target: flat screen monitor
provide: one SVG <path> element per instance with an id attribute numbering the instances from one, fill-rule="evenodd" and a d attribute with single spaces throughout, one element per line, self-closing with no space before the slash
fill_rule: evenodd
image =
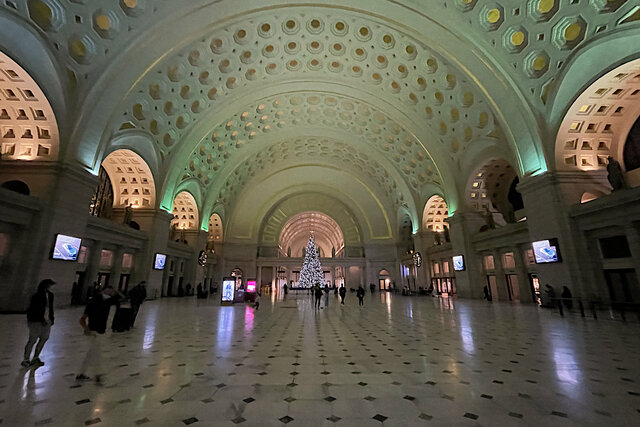
<path id="1" fill-rule="evenodd" d="M 227 277 L 223 278 L 221 298 L 222 303 L 231 303 L 234 301 L 234 297 L 236 281 L 236 277 Z"/>
<path id="2" fill-rule="evenodd" d="M 465 269 L 464 259 L 463 255 L 452 256 L 453 262 L 454 271 L 464 271 Z"/>
<path id="3" fill-rule="evenodd" d="M 256 280 L 247 280 L 247 285 L 246 292 L 249 293 L 254 293 L 256 292 L 257 284 Z"/>
<path id="4" fill-rule="evenodd" d="M 81 238 L 79 238 L 61 234 L 56 235 L 56 239 L 53 250 L 52 258 L 57 260 L 76 261 L 80 250 Z"/>
<path id="5" fill-rule="evenodd" d="M 535 258 L 535 262 L 539 264 L 542 263 L 552 263 L 559 262 L 559 255 L 557 245 L 555 245 L 549 240 L 542 240 L 540 241 L 536 241 L 532 243 Z"/>
<path id="6" fill-rule="evenodd" d="M 166 258 L 166 254 L 156 253 L 155 255 L 154 262 L 154 266 L 153 268 L 157 270 L 162 270 L 165 268 Z"/>

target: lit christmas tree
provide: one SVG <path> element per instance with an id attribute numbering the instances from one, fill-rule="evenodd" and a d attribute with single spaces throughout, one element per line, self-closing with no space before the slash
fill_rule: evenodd
<path id="1" fill-rule="evenodd" d="M 320 286 L 324 286 L 324 277 L 313 235 L 312 233 L 308 242 L 306 249 L 305 257 L 301 271 L 298 285 L 299 287 L 308 288 L 314 286 L 317 282 Z"/>

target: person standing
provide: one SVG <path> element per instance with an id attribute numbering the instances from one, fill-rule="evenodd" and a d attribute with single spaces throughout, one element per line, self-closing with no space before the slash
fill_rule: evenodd
<path id="1" fill-rule="evenodd" d="M 130 290 L 129 295 L 132 310 L 130 327 L 133 328 L 135 321 L 136 317 L 141 306 L 146 299 L 147 295 L 146 288 L 146 281 L 142 281 L 137 285 Z"/>
<path id="2" fill-rule="evenodd" d="M 112 287 L 108 286 L 103 289 L 97 290 L 93 297 L 89 302 L 79 322 L 90 342 L 89 349 L 81 366 L 80 373 L 76 376 L 76 380 L 87 380 L 91 378 L 86 375 L 90 369 L 94 371 L 96 382 L 100 383 L 103 374 L 101 371 L 102 343 L 107 326 L 107 322 L 111 306 L 117 303 L 118 299 L 117 294 Z"/>
<path id="3" fill-rule="evenodd" d="M 363 306 L 363 300 L 365 295 L 365 291 L 361 284 L 359 285 L 356 295 L 358 298 L 359 302 L 359 306 Z"/>
<path id="4" fill-rule="evenodd" d="M 341 300 L 341 304 L 344 305 L 344 301 L 346 294 L 346 289 L 344 285 L 345 284 L 342 284 L 339 289 L 339 295 Z"/>
<path id="5" fill-rule="evenodd" d="M 319 285 L 320 284 L 315 284 L 317 285 L 314 285 L 315 307 L 315 308 L 320 309 L 321 300 L 322 294 L 322 290 Z"/>
<path id="6" fill-rule="evenodd" d="M 328 307 L 329 297 L 329 289 L 328 285 L 325 285 L 324 289 L 325 297 L 325 307 Z"/>
<path id="7" fill-rule="evenodd" d="M 570 310 L 572 307 L 573 302 L 572 301 L 572 294 L 568 287 L 567 286 L 563 286 L 563 290 L 561 294 L 562 301 L 566 308 Z"/>
<path id="8" fill-rule="evenodd" d="M 283 286 L 284 295 L 287 295 L 288 293 L 288 287 L 286 283 Z"/>
<path id="9" fill-rule="evenodd" d="M 44 279 L 39 284 L 36 293 L 31 297 L 29 306 L 27 310 L 27 319 L 29 331 L 29 337 L 24 350 L 24 358 L 21 364 L 24 367 L 34 366 L 39 367 L 44 365 L 39 356 L 44 346 L 50 335 L 50 329 L 54 322 L 54 310 L 53 308 L 54 296 L 50 289 L 55 282 L 50 279 Z M 34 343 L 36 346 L 32 361 L 30 358 Z"/>

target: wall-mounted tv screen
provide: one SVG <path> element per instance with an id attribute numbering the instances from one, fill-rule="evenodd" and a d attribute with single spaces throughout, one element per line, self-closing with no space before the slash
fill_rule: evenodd
<path id="1" fill-rule="evenodd" d="M 558 244 L 551 240 L 542 240 L 540 241 L 536 241 L 532 243 L 535 258 L 535 262 L 539 264 L 542 263 L 552 263 L 559 262 L 560 258 L 557 245 Z"/>
<path id="2" fill-rule="evenodd" d="M 81 238 L 79 238 L 61 234 L 57 234 L 52 256 L 53 259 L 71 261 L 76 261 L 80 250 Z"/>
<path id="3" fill-rule="evenodd" d="M 166 254 L 156 253 L 155 255 L 154 262 L 154 266 L 153 268 L 157 270 L 162 270 L 165 268 L 166 258 Z"/>
<path id="4" fill-rule="evenodd" d="M 465 269 L 464 259 L 463 255 L 452 256 L 453 262 L 453 266 L 455 271 L 464 271 Z"/>

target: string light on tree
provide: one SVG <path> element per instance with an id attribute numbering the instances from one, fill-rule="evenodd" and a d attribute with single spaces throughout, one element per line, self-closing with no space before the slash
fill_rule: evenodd
<path id="1" fill-rule="evenodd" d="M 305 257 L 301 271 L 298 286 L 304 288 L 308 288 L 314 286 L 316 283 L 323 287 L 324 283 L 324 277 L 317 250 L 314 240 L 313 232 L 312 231 L 305 252 Z"/>

